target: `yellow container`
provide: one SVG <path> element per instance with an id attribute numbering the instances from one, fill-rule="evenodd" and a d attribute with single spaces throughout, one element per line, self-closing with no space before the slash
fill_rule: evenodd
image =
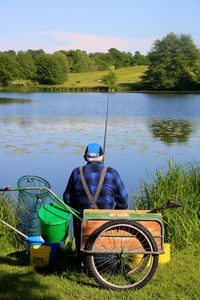
<path id="1" fill-rule="evenodd" d="M 133 257 L 134 263 L 136 266 L 140 264 L 142 260 L 144 255 L 142 254 L 134 254 Z M 145 265 L 148 266 L 150 265 L 150 261 L 152 261 L 150 259 L 146 261 Z M 144 265 L 144 260 L 143 263 Z"/>
<path id="2" fill-rule="evenodd" d="M 169 263 L 170 261 L 170 243 L 164 243 L 164 249 L 165 253 L 164 254 L 160 254 L 159 257 L 159 263 L 162 264 Z"/>
<path id="3" fill-rule="evenodd" d="M 143 254 L 133 254 L 134 264 L 137 265 L 140 263 L 143 257 Z"/>
<path id="4" fill-rule="evenodd" d="M 49 259 L 51 251 L 51 247 L 47 246 L 37 245 L 30 247 L 30 265 L 37 267 L 44 267 L 48 265 L 49 263 Z"/>
<path id="5" fill-rule="evenodd" d="M 159 257 L 159 264 L 163 264 L 171 262 L 170 261 L 170 243 L 164 243 L 164 249 L 165 253 L 164 254 L 160 254 Z M 135 265 L 139 265 L 139 264 L 143 258 L 143 254 L 135 254 L 133 255 L 134 263 Z M 151 262 L 148 262 L 147 266 L 149 266 L 149 263 Z"/>

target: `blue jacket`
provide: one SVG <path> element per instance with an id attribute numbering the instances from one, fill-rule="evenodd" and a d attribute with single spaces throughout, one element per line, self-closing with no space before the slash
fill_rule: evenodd
<path id="1" fill-rule="evenodd" d="M 99 209 L 126 209 L 128 206 L 128 197 L 121 179 L 118 173 L 115 169 L 108 167 L 107 171 L 102 188 L 96 203 Z M 70 177 L 65 191 L 63 195 L 63 199 L 66 204 L 72 207 L 82 214 L 84 209 L 88 209 L 91 207 L 91 203 L 86 194 L 81 181 L 79 170 L 79 168 L 75 168 L 72 172 Z M 86 182 L 91 193 L 94 197 L 102 171 L 104 167 L 102 163 L 96 162 L 88 162 L 83 168 L 83 170 Z"/>

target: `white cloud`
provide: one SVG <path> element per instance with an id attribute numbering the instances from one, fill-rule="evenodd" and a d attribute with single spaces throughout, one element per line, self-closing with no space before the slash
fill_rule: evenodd
<path id="1" fill-rule="evenodd" d="M 25 51 L 29 49 L 35 50 L 42 49 L 48 53 L 52 53 L 56 51 L 60 48 L 55 45 L 51 45 L 51 43 L 49 43 L 45 42 L 45 40 L 41 43 L 34 39 L 31 41 L 21 39 L 20 41 L 16 41 L 14 40 L 11 42 L 5 42 L 1 44 L 0 45 L 0 51 L 4 51 L 13 50 L 18 51 L 20 50 Z"/>
<path id="2" fill-rule="evenodd" d="M 139 51 L 145 55 L 150 49 L 155 39 L 151 38 L 116 38 L 114 37 L 97 35 L 62 32 L 48 31 L 50 32 L 28 32 L 23 34 L 8 42 L 1 43 L 0 47 L 0 51 L 3 51 L 11 49 L 18 51 L 18 50 L 37 49 L 42 49 L 48 53 L 54 52 L 58 50 L 66 50 L 77 49 L 84 50 L 89 53 L 90 52 L 107 52 L 111 48 L 115 48 L 121 51 L 129 52 L 134 53 L 135 51 Z"/>
<path id="3" fill-rule="evenodd" d="M 145 53 L 150 50 L 152 44 L 155 39 L 151 38 L 139 38 L 135 39 L 125 38 L 117 38 L 106 36 L 95 35 L 85 34 L 81 34 L 62 32 L 45 32 L 43 34 L 54 39 L 54 41 L 59 43 L 61 48 L 66 50 L 75 49 L 79 49 L 84 50 L 87 52 L 107 52 L 111 48 L 116 48 L 122 51 L 128 51 L 132 52 L 139 51 Z"/>

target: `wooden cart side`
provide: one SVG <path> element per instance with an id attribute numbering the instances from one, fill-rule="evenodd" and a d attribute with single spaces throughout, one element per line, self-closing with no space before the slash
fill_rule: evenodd
<path id="1" fill-rule="evenodd" d="M 157 219 L 141 218 L 126 218 L 126 220 L 130 220 L 135 221 L 139 223 L 149 230 L 156 242 L 158 248 L 158 252 L 159 254 L 164 253 L 164 228 L 162 223 L 161 220 Z M 81 250 L 84 251 L 86 242 L 92 233 L 93 232 L 99 227 L 105 223 L 109 222 L 110 221 L 114 219 L 112 218 L 106 218 L 100 217 L 102 218 L 93 218 L 84 220 L 82 224 L 81 245 Z M 115 243 L 115 245 L 120 245 L 122 239 L 122 237 L 124 242 L 126 238 L 126 243 L 128 246 L 129 242 L 130 241 L 133 245 L 134 243 L 133 239 L 130 240 L 130 236 L 126 235 L 128 234 L 126 233 L 123 234 L 127 236 L 118 236 L 116 232 L 116 234 L 113 243 Z M 144 247 L 143 249 L 142 245 L 137 245 L 137 251 L 142 252 L 144 252 Z M 101 249 L 101 248 L 100 244 L 101 240 L 100 238 L 99 243 L 99 248 L 98 248 L 93 251 L 102 251 L 106 249 Z M 104 248 L 105 246 L 107 241 L 106 240 L 106 236 L 102 237 L 102 238 L 104 242 Z M 141 213 L 136 216 L 141 216 Z M 111 241 L 109 238 L 109 243 L 111 243 Z"/>

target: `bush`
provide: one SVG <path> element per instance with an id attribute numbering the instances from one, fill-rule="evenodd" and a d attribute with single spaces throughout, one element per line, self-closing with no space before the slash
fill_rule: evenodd
<path id="1" fill-rule="evenodd" d="M 176 164 L 174 161 L 169 161 L 168 170 L 164 172 L 157 170 L 152 184 L 143 182 L 140 187 L 141 194 L 140 196 L 134 195 L 133 203 L 136 209 L 152 209 L 164 205 L 168 200 L 172 200 L 182 203 L 182 208 L 168 209 L 162 211 L 163 219 L 165 226 L 165 241 L 173 243 L 176 248 L 182 248 L 200 241 L 200 166 L 196 163 L 181 165 Z"/>

